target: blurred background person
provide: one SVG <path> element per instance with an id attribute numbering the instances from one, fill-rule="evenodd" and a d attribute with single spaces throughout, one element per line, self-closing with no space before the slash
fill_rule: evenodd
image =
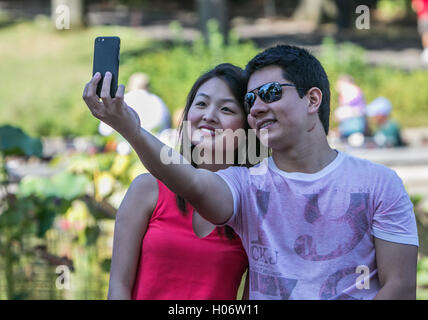
<path id="1" fill-rule="evenodd" d="M 171 128 L 171 115 L 166 105 L 160 97 L 150 92 L 149 76 L 144 73 L 139 72 L 131 75 L 128 86 L 129 92 L 125 94 L 124 98 L 127 104 L 133 106 L 134 109 L 138 114 L 141 120 L 141 126 L 145 129 L 153 133 L 158 134 L 162 132 L 163 130 Z"/>
<path id="2" fill-rule="evenodd" d="M 428 64 L 428 0 L 412 0 L 412 6 L 413 10 L 417 13 L 417 17 L 418 31 L 421 36 L 423 51 L 421 55 L 421 59 L 423 63 Z"/>
<path id="3" fill-rule="evenodd" d="M 334 114 L 335 118 L 339 123 L 339 132 L 341 140 L 347 140 L 349 137 L 357 135 L 363 137 L 368 135 L 368 128 L 365 113 L 366 102 L 362 90 L 355 83 L 353 78 L 349 75 L 344 74 L 340 76 L 336 84 L 336 89 L 339 95 L 338 99 L 339 105 Z"/>
<path id="4" fill-rule="evenodd" d="M 128 82 L 128 87 L 129 91 L 125 94 L 124 98 L 125 102 L 135 110 L 141 119 L 141 127 L 150 132 L 158 136 L 165 130 L 171 128 L 171 115 L 164 101 L 158 96 L 150 92 L 150 86 L 148 74 L 138 72 L 131 75 Z M 116 145 L 114 144 L 118 153 L 123 154 L 128 154 L 131 150 L 129 144 L 121 137 L 119 137 Z M 114 131 L 111 127 L 101 121 L 100 120 L 99 129 L 99 133 L 104 136 L 110 136 Z"/>
<path id="5" fill-rule="evenodd" d="M 403 146 L 404 143 L 401 137 L 399 125 L 393 120 L 390 117 L 392 106 L 391 102 L 387 98 L 383 97 L 378 97 L 368 105 L 366 111 L 371 123 L 373 126 L 373 136 L 376 146 L 381 147 L 396 147 Z"/>

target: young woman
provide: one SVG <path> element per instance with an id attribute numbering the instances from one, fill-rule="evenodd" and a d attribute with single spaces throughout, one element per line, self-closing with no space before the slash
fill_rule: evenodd
<path id="1" fill-rule="evenodd" d="M 240 239 L 230 227 L 216 227 L 202 218 L 192 207 L 161 182 L 148 173 L 137 177 L 132 183 L 117 213 L 115 228 L 110 283 L 108 299 L 236 299 L 238 289 L 243 275 L 248 266 L 248 259 Z M 189 137 L 192 151 L 196 148 L 202 148 L 191 154 L 213 153 L 219 152 L 224 155 L 227 150 L 216 145 L 215 141 L 225 138 L 215 130 L 229 130 L 248 129 L 242 98 L 245 92 L 245 85 L 241 69 L 230 64 L 221 64 L 201 76 L 194 84 L 188 96 L 179 132 L 181 137 Z M 226 168 L 229 164 L 204 163 L 192 158 L 191 165 L 211 171 L 215 171 Z M 245 160 L 239 164 L 235 151 L 234 165 L 247 165 Z M 184 121 L 190 122 L 189 130 L 184 130 Z M 90 93 L 85 88 L 86 102 Z M 183 154 L 183 144 L 181 150 Z"/>

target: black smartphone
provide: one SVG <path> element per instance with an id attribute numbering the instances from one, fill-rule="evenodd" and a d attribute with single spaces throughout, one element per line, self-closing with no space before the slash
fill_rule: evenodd
<path id="1" fill-rule="evenodd" d="M 101 79 L 98 84 L 96 94 L 100 97 L 104 76 L 107 71 L 111 72 L 112 76 L 110 91 L 111 97 L 114 97 L 118 87 L 119 61 L 120 47 L 120 37 L 96 37 L 94 45 L 93 74 L 94 76 L 96 72 L 100 72 L 101 76 Z"/>

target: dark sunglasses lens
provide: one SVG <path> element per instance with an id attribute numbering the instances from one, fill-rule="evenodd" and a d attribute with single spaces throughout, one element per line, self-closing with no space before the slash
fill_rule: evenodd
<path id="1" fill-rule="evenodd" d="M 259 90 L 258 93 L 259 96 L 264 102 L 269 103 L 276 101 L 280 99 L 281 99 L 282 93 L 282 88 L 279 83 L 275 82 L 274 82 L 263 85 Z"/>
<path id="2" fill-rule="evenodd" d="M 249 111 L 253 105 L 256 97 L 255 98 L 255 94 L 252 92 L 250 92 L 246 94 L 244 100 L 245 108 L 246 106 L 248 113 Z"/>

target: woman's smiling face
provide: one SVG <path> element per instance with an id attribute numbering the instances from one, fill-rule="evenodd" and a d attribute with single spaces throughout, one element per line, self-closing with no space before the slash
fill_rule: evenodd
<path id="1" fill-rule="evenodd" d="M 225 134 L 220 134 L 215 130 L 226 130 L 230 132 L 235 132 L 236 130 L 245 128 L 246 116 L 243 109 L 234 96 L 226 83 L 218 77 L 214 77 L 202 84 L 197 91 L 187 115 L 187 121 L 190 121 L 190 126 L 191 132 L 188 133 L 191 138 L 191 144 L 213 151 L 219 138 L 225 139 Z M 235 144 L 234 149 L 238 146 Z"/>

